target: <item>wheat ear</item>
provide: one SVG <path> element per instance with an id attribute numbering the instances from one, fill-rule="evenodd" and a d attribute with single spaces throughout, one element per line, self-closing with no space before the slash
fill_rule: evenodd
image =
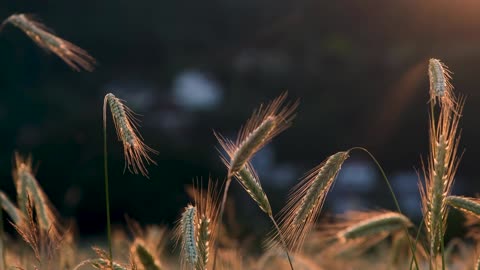
<path id="1" fill-rule="evenodd" d="M 295 252 L 299 250 L 317 218 L 323 205 L 323 203 L 340 170 L 343 163 L 349 156 L 349 152 L 339 152 L 327 158 L 328 159 L 315 168 L 298 184 L 293 188 L 287 204 L 281 211 L 280 227 L 285 237 L 288 247 Z"/>
<path id="2" fill-rule="evenodd" d="M 236 142 L 230 140 L 217 133 L 214 133 L 220 144 L 225 151 L 227 156 L 221 158 L 228 161 L 228 173 L 226 182 L 223 193 L 219 215 L 219 221 L 223 219 L 223 214 L 231 179 L 235 174 L 244 167 L 257 152 L 277 135 L 289 127 L 294 117 L 294 111 L 298 105 L 298 101 L 291 104 L 284 105 L 287 95 L 286 91 L 266 106 L 262 105 L 256 110 L 248 121 L 240 130 Z M 216 262 L 216 255 L 218 247 L 216 245 L 215 250 L 213 268 L 215 270 Z"/>
<path id="3" fill-rule="evenodd" d="M 389 233 L 402 230 L 404 226 L 408 227 L 412 227 L 413 225 L 407 217 L 399 213 L 387 211 L 382 211 L 378 212 L 367 212 L 349 213 L 355 217 L 351 217 L 347 223 L 345 223 L 345 228 L 337 232 L 337 237 L 340 241 L 345 242 L 359 238 L 363 238 L 372 235 L 379 234 L 385 232 Z"/>
<path id="4" fill-rule="evenodd" d="M 153 255 L 143 242 L 144 241 L 136 241 L 133 246 L 134 248 L 134 253 L 139 260 L 140 262 L 143 266 L 145 270 L 161 270 L 160 265 L 154 254 Z"/>
<path id="5" fill-rule="evenodd" d="M 41 229 L 45 232 L 54 234 L 58 236 L 60 227 L 59 223 L 58 223 L 56 211 L 49 201 L 47 196 L 33 174 L 31 166 L 32 166 L 32 162 L 31 157 L 23 158 L 17 153 L 15 153 L 15 161 L 16 165 L 13 172 L 13 175 L 17 189 L 17 196 L 19 201 L 19 205 L 22 213 L 26 217 L 28 213 L 28 198 L 31 198 L 35 209 L 37 219 Z"/>
<path id="6" fill-rule="evenodd" d="M 24 218 L 22 212 L 9 200 L 5 193 L 4 193 L 0 191 L 0 205 L 3 210 L 8 214 L 13 223 L 19 225 L 24 222 Z"/>
<path id="7" fill-rule="evenodd" d="M 448 196 L 446 199 L 446 203 L 450 206 L 465 213 L 466 214 L 474 216 L 478 218 L 480 218 L 480 199 L 461 196 Z"/>
<path id="8" fill-rule="evenodd" d="M 455 101 L 452 84 L 450 83 L 451 77 L 451 73 L 446 65 L 439 60 L 433 58 L 429 60 L 428 72 L 430 84 L 430 100 L 434 105 L 438 100 L 441 106 L 445 105 L 451 107 L 454 105 Z"/>
<path id="9" fill-rule="evenodd" d="M 458 102 L 454 102 L 455 107 L 442 106 L 440 112 L 437 123 L 433 114 L 433 105 L 432 105 L 430 125 L 430 155 L 427 166 L 424 170 L 425 174 L 425 186 L 420 188 L 422 199 L 422 209 L 425 219 L 425 225 L 429 236 L 430 246 L 430 255 L 434 257 L 442 245 L 443 237 L 445 230 L 448 208 L 446 204 L 446 198 L 450 195 L 455 175 L 460 159 L 457 155 L 458 144 L 460 136 L 457 134 L 459 121 L 463 107 L 463 98 Z"/>
<path id="10" fill-rule="evenodd" d="M 142 141 L 142 137 L 138 132 L 138 121 L 135 116 L 135 113 L 126 106 L 123 101 L 117 98 L 112 93 L 108 93 L 104 99 L 104 126 L 106 126 L 106 111 L 107 104 L 109 105 L 116 130 L 118 138 L 122 143 L 124 148 L 125 162 L 125 168 L 128 168 L 132 172 L 136 174 L 140 173 L 144 176 L 148 178 L 148 172 L 144 163 L 151 164 L 149 163 L 157 164 L 150 156 L 150 154 L 156 154 L 158 152 L 149 147 Z"/>
<path id="11" fill-rule="evenodd" d="M 217 234 L 219 207 L 219 196 L 217 186 L 211 179 L 209 179 L 207 189 L 203 191 L 201 181 L 199 179 L 194 186 L 187 188 L 187 192 L 192 199 L 197 210 L 196 221 L 198 231 L 197 239 L 197 243 L 199 258 L 196 268 L 198 270 L 210 269 L 210 251 L 212 246 L 215 246 Z"/>
<path id="12" fill-rule="evenodd" d="M 0 31 L 7 23 L 11 24 L 22 30 L 26 34 L 41 47 L 46 50 L 52 52 L 62 59 L 66 64 L 76 71 L 80 71 L 82 69 L 89 71 L 93 71 L 96 60 L 81 48 L 55 35 L 43 24 L 35 20 L 32 16 L 24 14 L 14 14 L 7 18 L 0 27 Z"/>
<path id="13" fill-rule="evenodd" d="M 200 255 L 199 256 L 198 243 L 198 229 L 197 208 L 194 206 L 189 204 L 184 210 L 177 224 L 174 232 L 176 243 L 180 242 L 181 252 L 180 250 L 181 268 L 184 269 L 196 269 Z"/>

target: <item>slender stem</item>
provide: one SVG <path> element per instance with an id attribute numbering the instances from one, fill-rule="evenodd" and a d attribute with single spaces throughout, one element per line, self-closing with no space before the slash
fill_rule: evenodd
<path id="1" fill-rule="evenodd" d="M 424 223 L 424 217 L 422 217 L 421 221 L 418 228 L 417 233 L 414 244 L 414 248 L 413 252 L 416 252 L 416 249 L 419 238 L 420 237 L 421 229 Z M 412 269 L 414 257 L 412 255 L 412 260 L 411 258 L 409 269 Z M 430 268 L 431 270 L 431 266 L 430 264 Z M 419 270 L 418 268 L 417 266 L 417 270 Z"/>
<path id="2" fill-rule="evenodd" d="M 380 171 L 385 181 L 392 196 L 394 202 L 397 209 L 398 213 L 402 213 L 400 206 L 394 192 L 392 187 L 387 177 L 385 172 L 382 167 L 378 161 L 366 148 L 360 147 L 354 147 L 349 150 L 349 151 L 356 150 L 360 150 L 368 154 L 369 156 L 374 162 Z M 406 234 L 414 260 L 416 268 L 419 269 L 417 259 L 414 252 L 415 250 L 412 242 L 409 236 L 408 228 L 404 225 L 403 226 L 404 230 Z"/>
<path id="3" fill-rule="evenodd" d="M 3 213 L 2 204 L 0 201 L 0 243 L 2 264 L 3 268 L 1 269 L 7 269 L 6 266 L 6 252 L 4 234 L 4 230 Z"/>
<path id="4" fill-rule="evenodd" d="M 227 198 L 227 196 L 230 184 L 231 184 L 231 178 L 232 178 L 229 173 L 229 175 L 228 178 L 227 178 L 223 194 L 222 202 L 220 208 L 219 216 L 217 221 L 219 226 L 217 227 L 221 228 L 222 221 L 223 217 L 224 210 Z M 218 242 L 217 244 L 216 242 L 214 251 L 213 270 L 217 269 L 216 268 L 216 263 L 218 247 Z"/>
<path id="5" fill-rule="evenodd" d="M 441 228 L 439 229 L 441 234 L 440 236 L 441 238 L 441 252 L 442 266 L 442 270 L 445 270 L 445 258 L 444 241 L 443 224 L 443 222 L 440 222 L 439 227 Z"/>
<path id="6" fill-rule="evenodd" d="M 107 104 L 105 99 L 104 103 L 103 112 L 103 116 L 104 146 L 104 169 L 105 191 L 105 199 L 106 211 L 107 227 L 108 247 L 108 251 L 110 263 L 110 269 L 113 269 L 112 242 L 111 237 L 110 209 L 109 186 L 108 177 L 108 160 L 107 153 L 108 155 L 107 148 L 107 138 L 106 115 L 106 106 Z"/>
<path id="7" fill-rule="evenodd" d="M 286 253 L 288 261 L 292 270 L 294 270 L 294 268 L 290 257 L 286 243 L 279 227 L 277 223 L 272 215 L 269 215 L 270 218 L 276 229 L 281 241 L 283 247 Z"/>

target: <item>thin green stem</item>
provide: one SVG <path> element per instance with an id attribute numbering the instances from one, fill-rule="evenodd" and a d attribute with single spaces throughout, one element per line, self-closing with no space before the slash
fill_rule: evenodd
<path id="1" fill-rule="evenodd" d="M 400 206 L 394 192 L 392 187 L 385 172 L 382 167 L 378 161 L 366 148 L 360 147 L 354 147 L 349 150 L 349 151 L 356 150 L 360 150 L 368 154 L 369 156 L 374 162 L 380 171 L 385 181 L 392 196 L 394 202 L 397 209 L 398 213 L 402 213 Z M 409 236 L 408 228 L 404 225 L 403 226 L 404 230 L 406 234 L 412 253 L 412 255 L 414 258 L 415 265 L 418 270 L 419 268 L 418 264 L 414 251 L 414 247 Z"/>
<path id="2" fill-rule="evenodd" d="M 105 192 L 105 201 L 106 211 L 107 227 L 108 247 L 108 251 L 110 263 L 110 268 L 113 269 L 112 243 L 111 234 L 110 211 L 109 185 L 108 176 L 108 159 L 107 142 L 107 138 L 106 115 L 106 100 L 104 103 L 103 113 L 104 123 L 103 121 L 104 141 L 104 170 Z"/>
<path id="3" fill-rule="evenodd" d="M 418 228 L 416 237 L 415 239 L 413 252 L 416 252 L 416 249 L 419 238 L 420 237 L 421 229 L 424 223 L 424 217 L 422 217 L 421 221 Z M 414 258 L 412 255 L 412 260 L 411 258 L 409 269 L 412 269 Z M 417 265 L 417 270 L 419 270 L 418 267 Z M 431 267 L 430 268 L 431 270 Z"/>
<path id="4" fill-rule="evenodd" d="M 0 201 L 0 243 L 2 264 L 3 268 L 1 269 L 7 269 L 6 266 L 6 252 L 4 234 L 4 230 L 3 213 L 2 204 Z"/>
<path id="5" fill-rule="evenodd" d="M 288 261 L 292 270 L 294 270 L 294 268 L 290 257 L 286 243 L 279 227 L 277 223 L 272 215 L 269 215 L 270 218 L 276 229 L 283 247 L 286 253 Z"/>
<path id="6" fill-rule="evenodd" d="M 227 178 L 223 194 L 222 203 L 221 203 L 219 215 L 218 220 L 218 224 L 217 225 L 219 229 L 217 233 L 221 233 L 220 232 L 223 216 L 224 210 L 227 198 L 228 191 L 230 186 L 232 177 L 229 175 Z M 217 269 L 216 268 L 216 263 L 218 247 L 218 242 L 217 244 L 216 242 L 214 251 L 213 270 Z"/>

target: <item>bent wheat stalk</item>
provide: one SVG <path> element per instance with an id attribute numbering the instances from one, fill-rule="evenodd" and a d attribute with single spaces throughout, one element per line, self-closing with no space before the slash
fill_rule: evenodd
<path id="1" fill-rule="evenodd" d="M 266 106 L 261 105 L 259 109 L 255 111 L 244 127 L 242 127 L 235 142 L 225 138 L 218 133 L 214 133 L 227 156 L 221 158 L 227 161 L 228 171 L 226 183 L 224 189 L 219 216 L 219 221 L 223 219 L 223 214 L 228 192 L 232 177 L 240 171 L 260 149 L 268 143 L 277 135 L 289 127 L 294 117 L 294 112 L 299 102 L 284 105 L 287 94 L 286 91 Z M 218 247 L 216 245 L 215 250 L 213 270 L 216 264 L 216 255 Z"/>
<path id="2" fill-rule="evenodd" d="M 24 14 L 14 14 L 7 18 L 0 26 L 0 32 L 5 25 L 9 23 L 20 29 L 42 48 L 55 54 L 63 60 L 69 66 L 76 71 L 80 71 L 82 69 L 89 71 L 93 71 L 96 60 L 86 52 L 86 51 L 72 43 L 54 35 L 45 25 L 35 20 L 32 16 Z"/>
<path id="3" fill-rule="evenodd" d="M 111 265 L 109 266 L 113 268 L 110 215 L 108 167 L 107 134 L 106 120 L 107 118 L 107 104 L 109 105 L 112 115 L 113 120 L 119 140 L 122 142 L 124 148 L 125 162 L 125 170 L 128 166 L 129 171 L 136 174 L 140 173 L 144 176 L 148 178 L 148 172 L 144 163 L 150 164 L 151 163 L 156 164 L 154 160 L 148 155 L 151 153 L 156 154 L 157 152 L 145 144 L 138 133 L 137 124 L 138 126 L 138 121 L 134 116 L 134 112 L 124 105 L 122 101 L 114 96 L 111 92 L 104 97 L 103 114 L 104 150 L 104 172 L 105 192 L 106 214 L 107 222 L 108 252 Z"/>

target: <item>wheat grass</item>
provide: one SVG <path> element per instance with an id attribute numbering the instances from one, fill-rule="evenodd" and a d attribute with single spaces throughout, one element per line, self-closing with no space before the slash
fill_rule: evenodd
<path id="1" fill-rule="evenodd" d="M 141 136 L 138 132 L 138 121 L 135 116 L 135 113 L 126 106 L 123 101 L 117 98 L 112 93 L 108 93 L 104 99 L 103 115 L 104 121 L 104 129 L 106 125 L 106 111 L 107 104 L 109 105 L 116 130 L 118 138 L 122 143 L 124 148 L 125 162 L 125 168 L 128 168 L 132 172 L 136 174 L 140 173 L 144 176 L 148 178 L 148 173 L 145 164 L 156 163 L 149 155 L 158 153 L 154 150 L 146 145 L 143 141 Z"/>
<path id="2" fill-rule="evenodd" d="M 349 152 L 339 152 L 327 158 L 328 159 L 312 170 L 292 191 L 287 204 L 281 211 L 280 227 L 286 239 L 286 243 L 291 250 L 298 251 L 301 247 L 307 235 L 311 229 L 319 214 L 324 201 L 340 170 L 343 163 L 349 156 Z"/>
<path id="3" fill-rule="evenodd" d="M 81 48 L 55 35 L 44 25 L 34 19 L 31 15 L 21 14 L 14 14 L 7 18 L 0 26 L 0 32 L 5 25 L 9 23 L 20 29 L 42 48 L 55 54 L 74 70 L 79 71 L 82 69 L 93 72 L 96 60 Z"/>

